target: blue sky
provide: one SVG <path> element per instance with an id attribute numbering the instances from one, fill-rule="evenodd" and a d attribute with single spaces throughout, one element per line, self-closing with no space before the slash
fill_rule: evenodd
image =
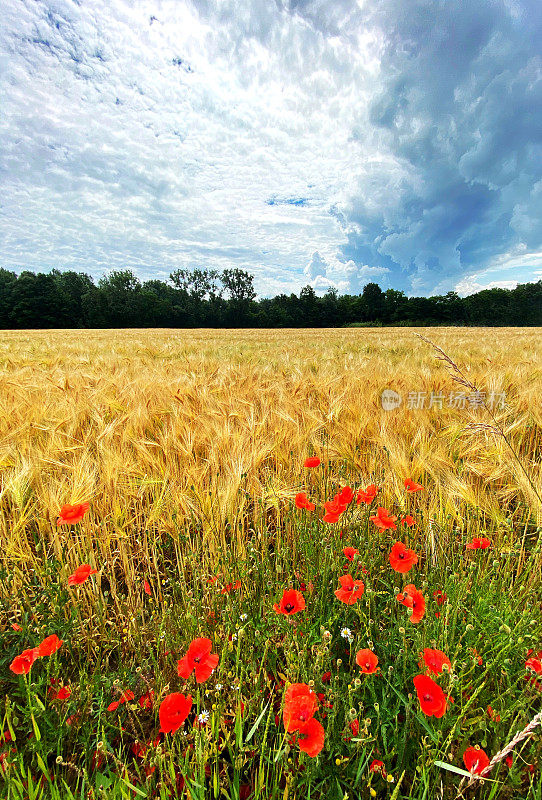
<path id="1" fill-rule="evenodd" d="M 0 34 L 0 266 L 17 270 L 75 269 L 99 277 L 110 269 L 131 268 L 141 279 L 164 278 L 175 268 L 238 266 L 253 273 L 260 296 L 296 291 L 310 282 L 320 294 L 330 286 L 357 294 L 369 280 L 413 294 L 434 294 L 456 289 L 460 294 L 542 278 L 542 2 L 536 0 L 93 0 L 4 0 Z"/>

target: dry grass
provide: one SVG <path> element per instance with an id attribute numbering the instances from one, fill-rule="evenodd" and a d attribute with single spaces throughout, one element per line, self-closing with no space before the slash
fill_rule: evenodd
<path id="1" fill-rule="evenodd" d="M 246 527 L 276 529 L 281 513 L 300 486 L 306 453 L 317 452 L 342 465 L 333 477 L 354 479 L 357 484 L 386 477 L 389 504 L 400 500 L 404 476 L 420 479 L 429 489 L 428 513 L 437 521 L 452 519 L 460 529 L 467 525 L 471 508 L 483 511 L 484 522 L 498 532 L 511 520 L 514 540 L 524 535 L 528 505 L 536 515 L 536 498 L 501 439 L 489 431 L 465 430 L 467 422 L 489 421 L 481 410 L 412 410 L 382 411 L 379 396 L 383 389 L 448 393 L 459 389 L 432 349 L 406 329 L 339 329 L 262 331 L 160 330 L 3 332 L 0 348 L 0 545 L 3 561 L 24 566 L 43 553 L 36 541 L 70 567 L 86 559 L 116 564 L 116 575 L 129 577 L 135 560 L 145 560 L 152 570 L 154 549 L 165 534 L 202 532 L 190 541 L 201 558 L 227 545 L 242 557 Z M 542 494 L 542 338 L 538 329 L 449 329 L 420 330 L 451 354 L 480 389 L 506 393 L 507 407 L 498 416 L 536 485 Z M 91 500 L 91 513 L 78 528 L 57 529 L 55 522 L 61 504 Z"/>

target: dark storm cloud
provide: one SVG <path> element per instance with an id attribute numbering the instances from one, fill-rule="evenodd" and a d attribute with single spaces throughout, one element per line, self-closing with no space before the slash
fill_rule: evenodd
<path id="1" fill-rule="evenodd" d="M 418 0 L 412 3 L 385 0 L 365 7 L 363 25 L 379 28 L 382 35 L 381 88 L 369 105 L 369 120 L 382 150 L 387 150 L 396 160 L 392 170 L 386 161 L 365 171 L 357 191 L 343 210 L 348 224 L 356 226 L 343 250 L 343 257 L 394 268 L 392 282 L 421 292 L 450 287 L 470 273 L 483 269 L 495 258 L 524 244 L 533 251 L 542 248 L 541 188 L 542 166 L 542 3 L 521 3 Z M 365 130 L 354 128 L 353 137 L 366 136 Z"/>

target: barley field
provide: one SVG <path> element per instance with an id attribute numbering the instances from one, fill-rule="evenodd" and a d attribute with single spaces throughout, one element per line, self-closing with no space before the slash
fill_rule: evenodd
<path id="1" fill-rule="evenodd" d="M 0 340 L 0 683 L 0 781 L 5 798 L 282 798 L 526 798 L 540 800 L 541 605 L 542 483 L 542 338 L 540 329 L 471 328 L 375 329 L 314 330 L 133 330 L 3 331 Z M 431 691 L 443 693 L 440 708 L 432 711 L 412 679 L 427 672 L 428 650 L 446 655 L 445 667 L 431 671 Z M 182 672 L 202 638 L 211 645 L 193 664 L 217 654 L 210 676 Z M 187 710 L 177 728 L 164 723 L 166 705 L 182 696 Z M 408 571 L 393 566 L 389 550 L 404 542 L 413 563 Z M 57 524 L 64 505 L 90 504 L 78 521 Z M 384 389 L 399 393 L 402 403 L 389 411 L 381 406 Z M 345 600 L 340 588 L 344 576 L 352 576 L 355 592 Z M 55 648 L 37 650 L 41 640 L 56 634 L 63 643 Z M 483 778 L 480 752 L 497 760 Z M 501 752 L 535 718 L 535 725 L 506 753 Z M 14 659 L 30 649 L 29 665 L 13 669 Z M 378 667 L 368 667 L 359 652 L 376 654 Z M 373 485 L 379 492 L 367 501 L 358 493 Z M 414 590 L 424 603 L 418 623 Z M 306 700 L 297 728 L 291 715 L 302 706 Z M 418 333 L 443 349 L 455 366 Z M 308 456 L 321 463 L 306 468 Z"/>

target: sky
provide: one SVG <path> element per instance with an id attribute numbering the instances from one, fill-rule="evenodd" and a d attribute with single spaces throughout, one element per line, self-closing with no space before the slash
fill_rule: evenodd
<path id="1" fill-rule="evenodd" d="M 97 278 L 115 269 L 130 269 L 141 279 L 167 279 L 172 269 L 239 267 L 253 274 L 259 297 L 295 292 L 310 283 L 320 295 L 329 289 L 358 294 L 369 281 L 413 295 L 441 294 L 454 290 L 463 295 L 494 286 L 510 287 L 542 278 L 542 3 L 538 0 L 3 0 L 0 33 L 0 266 L 13 270 L 75 269 Z"/>

